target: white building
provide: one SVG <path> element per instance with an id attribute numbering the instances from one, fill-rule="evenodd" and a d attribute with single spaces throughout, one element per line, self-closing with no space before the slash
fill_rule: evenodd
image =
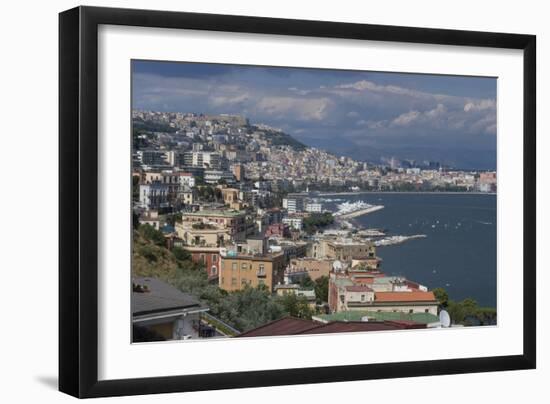
<path id="1" fill-rule="evenodd" d="M 194 177 L 191 173 L 179 173 L 179 182 L 181 186 L 193 187 L 196 185 L 196 181 Z"/>
<path id="2" fill-rule="evenodd" d="M 185 165 L 190 166 L 197 167 L 201 167 L 215 169 L 219 169 L 221 166 L 221 159 L 220 155 L 216 152 L 193 151 L 191 152 L 186 152 L 184 156 Z"/>
<path id="3" fill-rule="evenodd" d="M 308 204 L 307 202 L 305 209 L 307 212 L 314 213 L 321 213 L 322 211 L 322 205 L 321 203 L 313 202 L 309 202 Z"/>
<path id="4" fill-rule="evenodd" d="M 303 226 L 303 218 L 301 217 L 292 217 L 288 216 L 282 219 L 282 223 L 288 225 L 291 229 L 298 230 L 302 230 Z"/>
<path id="5" fill-rule="evenodd" d="M 299 197 L 291 197 L 283 199 L 283 206 L 287 209 L 289 213 L 295 213 L 303 211 L 304 207 L 303 198 Z"/>
<path id="6" fill-rule="evenodd" d="M 140 206 L 148 210 L 154 209 L 157 210 L 161 208 L 166 208 L 170 206 L 169 202 L 169 198 L 171 186 L 168 184 L 158 182 L 154 182 L 149 184 L 140 184 L 139 196 Z"/>
<path id="7" fill-rule="evenodd" d="M 217 184 L 221 180 L 225 180 L 229 184 L 235 183 L 235 179 L 233 174 L 231 172 L 219 170 L 205 170 L 204 175 L 204 181 L 209 184 Z"/>

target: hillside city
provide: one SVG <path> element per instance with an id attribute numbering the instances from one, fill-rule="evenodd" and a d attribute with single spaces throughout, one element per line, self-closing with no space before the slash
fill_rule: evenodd
<path id="1" fill-rule="evenodd" d="M 405 242 L 407 237 L 386 235 L 383 229 L 362 229 L 353 224 L 353 218 L 371 213 L 384 207 L 360 202 L 339 204 L 337 210 L 327 208 L 325 203 L 333 195 L 367 192 L 496 192 L 497 180 L 495 171 L 460 170 L 447 167 L 439 162 L 386 159 L 383 164 L 358 161 L 307 146 L 280 130 L 263 124 L 252 124 L 242 116 L 144 111 L 132 111 L 133 172 L 133 202 L 132 317 L 134 342 L 180 339 L 243 337 L 409 329 L 494 324 L 497 316 L 494 309 L 479 307 L 473 300 L 453 301 L 441 287 L 431 290 L 415 280 L 384 274 L 382 261 L 377 255 L 377 247 Z"/>

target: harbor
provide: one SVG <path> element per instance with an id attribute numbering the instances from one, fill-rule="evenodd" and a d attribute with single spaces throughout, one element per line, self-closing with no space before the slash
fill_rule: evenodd
<path id="1" fill-rule="evenodd" d="M 338 219 L 350 219 L 365 215 L 382 209 L 385 207 L 382 205 L 372 205 L 367 203 L 363 201 L 358 201 L 354 202 L 345 202 L 337 205 L 337 211 L 332 215 Z"/>

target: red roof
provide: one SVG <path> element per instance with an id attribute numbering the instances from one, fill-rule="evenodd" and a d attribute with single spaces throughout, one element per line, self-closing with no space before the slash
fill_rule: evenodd
<path id="1" fill-rule="evenodd" d="M 413 329 L 426 328 L 425 324 L 416 323 L 412 321 L 371 321 L 367 322 L 355 321 L 337 321 L 324 324 L 308 320 L 291 317 L 286 317 L 281 319 L 273 321 L 251 330 L 242 333 L 236 337 L 274 336 L 291 335 L 304 335 L 349 332 L 383 331 L 388 330 Z"/>
<path id="2" fill-rule="evenodd" d="M 307 330 L 318 326 L 319 324 L 313 321 L 309 320 L 291 317 L 284 317 L 284 318 L 277 320 L 268 323 L 240 334 L 239 337 L 275 336 L 284 335 L 295 335 Z"/>
<path id="3" fill-rule="evenodd" d="M 335 321 L 303 332 L 300 334 L 324 334 L 329 333 L 352 332 L 383 331 L 392 330 L 426 328 L 425 324 L 420 324 L 416 323 L 412 324 L 402 324 L 398 322 L 391 321 L 375 322 L 369 322 L 355 321 L 351 322 L 339 321 Z"/>
<path id="4" fill-rule="evenodd" d="M 411 302 L 426 301 L 435 302 L 437 301 L 433 293 L 434 292 L 412 291 L 407 292 L 375 292 L 375 301 L 380 302 Z"/>

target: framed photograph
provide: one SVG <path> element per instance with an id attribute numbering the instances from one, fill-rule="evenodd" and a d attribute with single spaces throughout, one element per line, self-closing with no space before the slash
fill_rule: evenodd
<path id="1" fill-rule="evenodd" d="M 59 14 L 60 273 L 59 390 L 79 398 L 526 369 L 536 368 L 535 216 L 536 38 L 528 35 L 173 12 L 79 7 Z"/>

